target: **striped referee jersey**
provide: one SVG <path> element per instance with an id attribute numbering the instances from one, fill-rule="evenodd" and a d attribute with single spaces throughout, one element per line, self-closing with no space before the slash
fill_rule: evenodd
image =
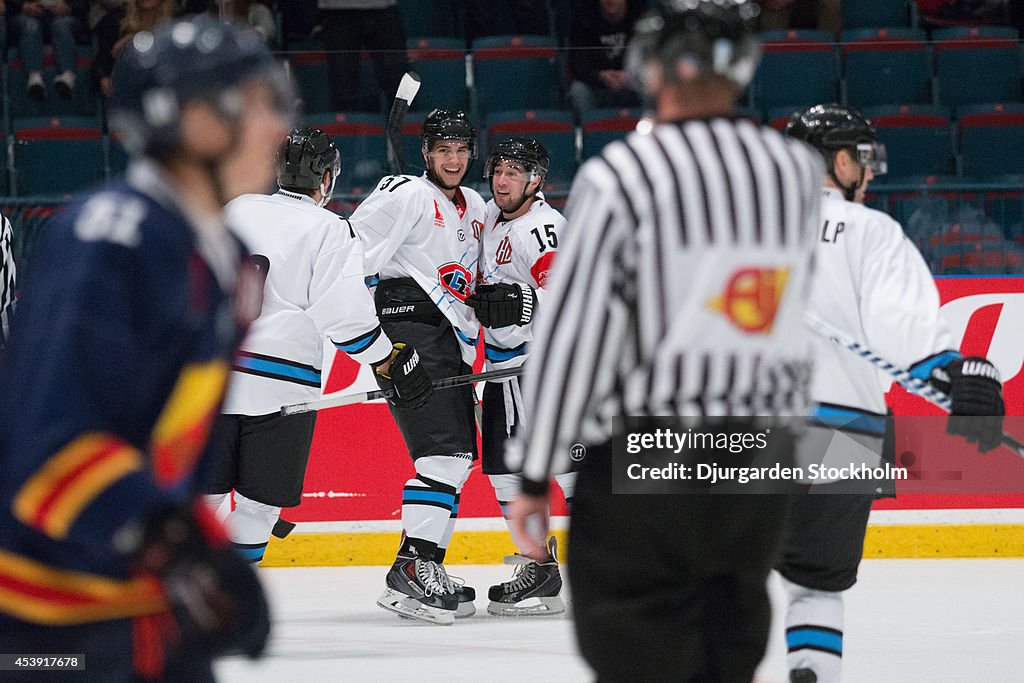
<path id="1" fill-rule="evenodd" d="M 0 350 L 5 347 L 10 334 L 10 320 L 14 307 L 15 281 L 16 273 L 13 250 L 13 231 L 10 221 L 4 216 L 0 216 Z"/>
<path id="2" fill-rule="evenodd" d="M 551 278 L 549 304 L 537 313 L 534 343 L 524 379 L 525 424 L 511 457 L 524 457 L 524 490 L 570 468 L 569 449 L 574 442 L 597 444 L 611 439 L 614 416 L 781 416 L 807 413 L 810 341 L 802 323 L 818 222 L 823 160 L 812 148 L 745 120 L 714 118 L 656 125 L 612 144 L 580 168 L 565 209 L 569 227 Z"/>

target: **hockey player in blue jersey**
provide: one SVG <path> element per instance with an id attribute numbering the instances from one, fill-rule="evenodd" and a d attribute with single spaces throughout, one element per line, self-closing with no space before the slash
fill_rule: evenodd
<path id="1" fill-rule="evenodd" d="M 92 681 L 212 681 L 210 659 L 228 650 L 259 655 L 270 631 L 267 604 L 253 570 L 230 546 L 198 498 L 204 466 L 203 449 L 210 423 L 218 412 L 231 360 L 244 329 L 258 310 L 260 289 L 242 268 L 243 246 L 223 227 L 222 207 L 235 196 L 264 189 L 273 180 L 275 148 L 288 129 L 291 98 L 272 59 L 259 37 L 209 18 L 191 18 L 135 35 L 113 73 L 112 121 L 133 158 L 125 179 L 76 200 L 49 225 L 23 289 L 19 318 L 3 360 L 0 388 L 0 653 L 82 655 L 84 670 L 71 678 Z M 28 673 L 30 680 L 69 680 L 68 672 Z"/>

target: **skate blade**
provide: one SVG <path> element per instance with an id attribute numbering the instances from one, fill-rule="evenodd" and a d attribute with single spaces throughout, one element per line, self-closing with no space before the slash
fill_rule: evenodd
<path id="1" fill-rule="evenodd" d="M 529 598 L 518 603 L 512 604 L 491 601 L 486 609 L 489 615 L 505 617 L 538 616 L 552 616 L 563 614 L 566 610 L 565 602 L 558 596 L 551 597 Z"/>
<path id="2" fill-rule="evenodd" d="M 470 601 L 465 602 L 460 602 L 455 612 L 455 619 L 461 619 L 470 617 L 476 614 L 476 608 L 474 603 Z"/>
<path id="3" fill-rule="evenodd" d="M 455 612 L 425 605 L 414 599 L 404 594 L 388 588 L 377 601 L 378 606 L 402 617 L 426 622 L 437 625 L 453 625 L 455 618 Z"/>

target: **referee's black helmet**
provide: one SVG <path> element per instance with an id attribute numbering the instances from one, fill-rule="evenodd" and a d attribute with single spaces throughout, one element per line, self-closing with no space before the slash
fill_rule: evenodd
<path id="1" fill-rule="evenodd" d="M 637 22 L 627 55 L 627 70 L 636 89 L 642 92 L 645 86 L 649 87 L 652 67 L 659 68 L 662 83 L 676 83 L 717 76 L 732 82 L 742 89 L 751 81 L 760 58 L 760 45 L 756 31 L 756 20 L 761 10 L 752 0 L 656 0 L 653 9 Z"/>

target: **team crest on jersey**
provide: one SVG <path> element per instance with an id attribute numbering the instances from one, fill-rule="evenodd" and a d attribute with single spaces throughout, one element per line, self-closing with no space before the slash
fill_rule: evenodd
<path id="1" fill-rule="evenodd" d="M 439 282 L 448 292 L 461 301 L 465 301 L 471 292 L 471 287 L 473 280 L 473 274 L 467 269 L 459 263 L 448 263 L 438 268 Z"/>
<path id="2" fill-rule="evenodd" d="M 435 215 L 434 218 L 434 227 L 445 228 L 445 222 L 444 217 L 436 200 L 434 200 Z"/>
<path id="3" fill-rule="evenodd" d="M 476 220 L 472 220 L 471 223 L 473 234 L 474 239 L 478 241 L 480 240 L 484 225 L 482 221 Z"/>
<path id="4" fill-rule="evenodd" d="M 789 276 L 789 268 L 744 268 L 733 273 L 729 279 L 722 294 L 706 301 L 708 307 L 725 315 L 730 321 L 744 332 L 754 334 L 766 334 L 770 332 Z"/>
<path id="5" fill-rule="evenodd" d="M 497 265 L 505 265 L 510 263 L 512 258 L 512 247 L 510 237 L 506 235 L 499 244 L 495 256 Z"/>

